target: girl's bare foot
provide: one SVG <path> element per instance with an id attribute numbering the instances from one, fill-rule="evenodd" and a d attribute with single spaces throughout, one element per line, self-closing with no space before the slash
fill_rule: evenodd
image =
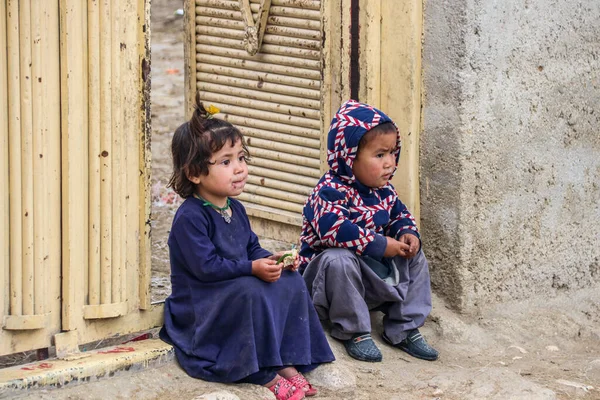
<path id="1" fill-rule="evenodd" d="M 275 378 L 264 385 L 265 387 L 269 388 L 275 384 L 281 377 L 280 375 L 276 375 Z"/>
<path id="2" fill-rule="evenodd" d="M 284 377 L 284 378 L 288 379 L 298 374 L 298 372 L 295 367 L 291 366 L 292 367 L 287 367 L 277 371 L 279 375 Z"/>
<path id="3" fill-rule="evenodd" d="M 310 384 L 308 380 L 300 373 L 297 374 L 287 379 L 297 388 L 302 389 L 307 397 L 313 396 L 317 394 L 318 390 Z"/>

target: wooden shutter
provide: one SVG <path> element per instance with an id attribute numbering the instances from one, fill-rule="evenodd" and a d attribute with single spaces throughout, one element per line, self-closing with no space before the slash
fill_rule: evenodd
<path id="1" fill-rule="evenodd" d="M 251 155 L 249 180 L 244 193 L 239 197 L 245 204 L 248 214 L 300 226 L 303 203 L 321 175 L 321 155 L 322 65 L 321 0 L 272 0 L 263 41 L 258 53 L 253 56 L 246 51 L 244 43 L 245 25 L 239 2 L 231 0 L 196 0 L 195 16 L 196 44 L 196 86 L 205 105 L 213 104 L 221 109 L 224 118 L 241 129 L 247 139 Z M 250 4 L 255 21 L 261 4 L 261 0 L 251 0 Z"/>

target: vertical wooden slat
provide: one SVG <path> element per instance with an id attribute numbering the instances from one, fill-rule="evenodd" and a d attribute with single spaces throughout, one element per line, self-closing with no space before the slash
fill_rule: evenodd
<path id="1" fill-rule="evenodd" d="M 194 109 L 195 97 L 197 89 L 196 69 L 197 63 L 191 60 L 196 60 L 196 20 L 195 1 L 187 1 L 185 6 L 184 23 L 185 34 L 184 47 L 184 60 L 190 60 L 185 63 L 185 74 L 184 79 L 186 86 L 184 94 L 185 112 L 185 118 L 188 119 L 192 116 Z"/>
<path id="2" fill-rule="evenodd" d="M 84 243 L 84 254 L 88 257 L 89 253 L 89 213 L 88 209 L 89 203 L 89 168 L 87 162 L 89 159 L 89 110 L 86 105 L 89 97 L 89 72 L 87 67 L 88 63 L 88 40 L 87 1 L 83 0 L 80 3 L 81 10 L 82 36 L 82 41 L 85 51 L 82 55 L 82 64 L 83 68 L 82 75 L 83 96 L 86 102 L 82 107 L 84 129 L 82 134 L 84 141 L 82 150 L 83 152 L 83 160 L 85 160 L 86 172 L 85 178 L 86 182 L 86 186 L 81 189 L 81 200 L 85 207 L 85 215 L 82 226 L 86 239 Z M 82 267 L 84 276 L 82 281 L 83 283 L 82 292 L 86 299 L 89 292 L 89 271 L 88 258 L 86 260 L 86 264 Z"/>
<path id="3" fill-rule="evenodd" d="M 122 243 L 123 243 L 122 228 L 122 219 L 123 211 L 122 207 L 123 177 L 125 171 L 122 170 L 122 150 L 121 145 L 123 141 L 121 98 L 120 43 L 121 39 L 120 26 L 120 0 L 112 0 L 111 9 L 112 55 L 111 62 L 112 71 L 111 78 L 113 83 L 111 96 L 112 146 L 112 194 L 112 234 L 111 289 L 112 303 L 120 303 L 121 293 Z"/>
<path id="4" fill-rule="evenodd" d="M 22 192 L 23 250 L 23 315 L 30 315 L 34 313 L 33 299 L 34 293 L 33 277 L 34 273 L 34 242 L 33 177 L 33 142 L 32 99 L 32 59 L 31 54 L 32 50 L 31 35 L 31 5 L 30 0 L 22 0 L 19 5 L 20 43 L 21 92 L 21 129 L 22 157 L 21 161 L 22 169 Z"/>
<path id="5" fill-rule="evenodd" d="M 47 174 L 45 180 L 47 207 L 46 217 L 47 231 L 46 247 L 47 255 L 44 278 L 46 299 L 44 313 L 50 313 L 50 329 L 60 330 L 61 246 L 61 186 L 60 174 L 61 170 L 60 133 L 61 124 L 60 99 L 61 85 L 59 56 L 60 52 L 59 17 L 59 0 L 38 0 L 42 10 L 44 43 L 42 47 L 43 73 L 43 81 L 44 134 L 47 150 L 44 156 Z"/>
<path id="6" fill-rule="evenodd" d="M 126 274 L 122 274 L 123 278 L 123 293 L 128 302 L 128 312 L 137 312 L 140 304 L 139 298 L 140 284 L 140 262 L 141 258 L 140 249 L 140 187 L 139 182 L 140 176 L 139 172 L 140 168 L 139 137 L 142 111 L 139 107 L 124 107 L 124 125 L 127 130 L 126 155 L 127 170 L 126 195 L 126 224 L 127 228 L 126 241 Z M 126 46 L 123 53 L 124 71 L 133 79 L 127 79 L 123 86 L 124 94 L 124 104 L 135 104 L 140 105 L 142 101 L 141 93 L 142 83 L 141 76 L 140 49 L 144 47 L 145 36 L 138 36 L 141 31 L 141 23 L 137 25 L 126 24 L 124 30 Z M 127 0 L 127 12 L 123 14 L 123 20 L 128 21 L 132 20 L 143 21 L 144 4 L 138 0 Z"/>
<path id="7" fill-rule="evenodd" d="M 7 39 L 8 63 L 7 67 L 8 77 L 8 92 L 9 96 L 8 105 L 9 152 L 10 174 L 9 178 L 10 186 L 10 248 L 10 315 L 22 315 L 22 221 L 21 217 L 22 213 L 21 196 L 22 189 L 21 174 L 21 140 L 20 105 L 20 64 L 19 27 L 19 0 L 8 0 Z"/>
<path id="8" fill-rule="evenodd" d="M 84 62 L 87 57 L 87 46 L 85 41 L 84 28 L 87 24 L 80 0 L 60 0 L 60 26 L 61 88 L 62 184 L 63 192 L 62 199 L 63 221 L 62 225 L 63 237 L 62 243 L 63 273 L 62 287 L 63 291 L 62 326 L 63 330 L 74 330 L 82 319 L 83 311 L 81 306 L 83 302 L 81 284 L 86 276 L 83 271 L 87 266 L 86 244 L 87 238 L 87 230 L 82 223 L 86 218 L 86 205 L 82 200 L 82 193 L 87 187 L 87 161 L 85 149 L 86 145 L 85 134 L 87 127 L 85 122 L 87 103 L 84 78 L 84 70 L 88 66 Z"/>
<path id="9" fill-rule="evenodd" d="M 379 108 L 381 107 L 380 91 L 381 81 L 381 59 L 383 55 L 381 53 L 381 0 L 370 0 L 367 7 L 360 7 L 361 28 L 360 33 L 360 46 L 361 50 L 360 65 L 361 71 L 364 76 L 360 85 L 359 92 L 359 97 L 361 101 Z"/>
<path id="10" fill-rule="evenodd" d="M 423 2 L 393 2 L 382 1 L 381 6 L 381 30 L 382 44 L 381 57 L 385 57 L 385 62 L 381 62 L 381 81 L 387 83 L 381 86 L 381 107 L 395 122 L 398 126 L 402 135 L 402 150 L 398 169 L 402 173 L 397 173 L 392 180 L 399 196 L 418 222 L 420 213 L 419 180 L 419 149 L 421 126 L 422 84 L 421 51 L 422 47 L 423 13 Z"/>
<path id="11" fill-rule="evenodd" d="M 334 7 L 339 1 L 321 1 L 321 36 L 323 40 L 321 67 L 323 76 L 323 80 L 321 88 L 321 110 L 321 132 L 324 134 L 328 129 L 332 117 L 332 113 L 334 74 L 333 55 L 335 47 L 335 36 L 329 34 L 329 29 L 334 23 L 334 19 L 339 11 L 339 7 Z M 320 140 L 320 172 L 324 173 L 328 168 L 326 153 L 327 139 Z"/>
<path id="12" fill-rule="evenodd" d="M 138 0 L 138 20 L 143 21 L 138 27 L 138 51 L 140 56 L 139 63 L 141 67 L 138 84 L 139 90 L 138 94 L 144 111 L 139 121 L 140 125 L 139 148 L 140 160 L 139 167 L 141 172 L 138 182 L 140 195 L 139 200 L 139 223 L 140 231 L 139 240 L 140 261 L 139 266 L 140 270 L 139 279 L 140 284 L 139 288 L 140 308 L 145 310 L 150 309 L 151 303 L 150 289 L 151 275 L 151 264 L 150 217 L 151 204 L 150 183 L 151 160 L 150 143 L 150 126 L 151 122 L 150 105 L 150 80 L 149 76 L 150 66 L 150 0 Z"/>
<path id="13" fill-rule="evenodd" d="M 48 172 L 46 160 L 48 155 L 44 132 L 44 113 L 48 111 L 44 105 L 44 101 L 42 88 L 44 84 L 43 79 L 44 60 L 42 56 L 42 46 L 49 36 L 42 34 L 41 0 L 31 0 L 31 4 L 32 74 L 32 116 L 33 150 L 33 198 L 38 199 L 33 204 L 34 250 L 33 282 L 34 288 L 33 304 L 34 303 L 34 314 L 44 314 L 44 293 L 47 286 L 44 277 L 48 265 L 47 261 L 48 257 L 46 242 L 48 209 L 47 210 L 46 181 Z"/>
<path id="14" fill-rule="evenodd" d="M 132 174 L 128 161 L 127 146 L 129 137 L 132 131 L 133 125 L 128 123 L 128 113 L 125 112 L 128 108 L 129 101 L 136 101 L 132 96 L 130 90 L 136 88 L 124 83 L 121 87 L 121 93 L 120 97 L 121 105 L 120 117 L 121 129 L 121 163 L 122 167 L 121 182 L 121 226 L 120 241 L 121 259 L 120 282 L 119 293 L 121 302 L 128 301 L 128 269 L 132 266 L 128 261 L 127 241 L 128 233 L 133 228 L 128 225 L 128 205 L 129 193 L 128 176 Z M 132 5 L 130 0 L 120 1 L 120 24 L 118 48 L 119 65 L 121 77 L 129 76 L 132 77 L 132 61 L 128 56 L 128 52 L 127 47 L 133 47 L 128 41 L 127 33 L 128 29 L 126 21 L 135 20 L 135 16 L 131 12 Z M 134 79 L 120 79 L 129 83 Z"/>
<path id="15" fill-rule="evenodd" d="M 339 48 L 339 53 L 335 56 L 340 58 L 340 74 L 338 83 L 341 89 L 341 101 L 337 103 L 333 109 L 334 113 L 338 109 L 342 102 L 349 98 L 350 98 L 352 90 L 351 85 L 351 65 L 352 61 L 351 56 L 351 44 L 352 36 L 350 30 L 352 23 L 352 16 L 351 12 L 352 8 L 352 0 L 341 0 L 341 25 L 342 29 L 341 36 L 341 41 L 342 45 Z M 322 132 L 325 136 L 324 142 L 325 140 L 326 142 L 327 132 Z"/>
<path id="16" fill-rule="evenodd" d="M 31 0 L 22 0 L 19 5 L 20 43 L 21 92 L 21 129 L 22 157 L 21 161 L 22 169 L 22 192 L 23 250 L 23 315 L 30 315 L 34 313 L 33 297 L 34 293 L 34 284 L 33 280 L 34 270 L 34 245 L 33 174 L 33 138 L 32 103 L 32 69 L 31 16 Z"/>
<path id="17" fill-rule="evenodd" d="M 88 0 L 88 49 L 89 101 L 88 105 L 89 123 L 89 228 L 89 272 L 88 305 L 98 305 L 100 300 L 100 228 L 101 224 L 100 217 L 100 178 L 101 152 L 100 139 L 101 135 L 100 124 L 100 46 L 99 5 L 96 0 Z"/>
<path id="18" fill-rule="evenodd" d="M 112 207 L 112 165 L 113 155 L 111 131 L 112 127 L 111 110 L 111 68 L 112 64 L 111 51 L 112 47 L 111 22 L 111 0 L 101 0 L 100 5 L 100 112 L 101 158 L 101 215 L 101 280 L 100 303 L 105 304 L 111 303 L 112 272 L 111 267 L 112 257 Z"/>
<path id="19" fill-rule="evenodd" d="M 350 0 L 335 0 L 327 1 L 321 0 L 321 7 L 322 20 L 321 25 L 321 36 L 324 40 L 321 58 L 321 66 L 323 73 L 323 81 L 321 89 L 321 106 L 322 110 L 321 117 L 320 164 L 321 173 L 326 172 L 329 168 L 327 161 L 327 135 L 333 115 L 342 103 L 350 97 L 349 75 L 350 59 L 350 33 L 349 28 L 351 23 L 350 6 Z"/>
<path id="20" fill-rule="evenodd" d="M 5 1 L 0 1 L 0 287 L 5 288 L 0 296 L 0 315 L 8 315 L 9 293 L 8 287 L 9 281 L 9 241 L 10 235 L 9 198 L 9 153 L 8 148 L 9 144 L 8 127 L 8 88 L 7 81 L 8 77 L 7 68 L 7 27 L 6 23 L 7 13 Z"/>
<path id="21" fill-rule="evenodd" d="M 139 175 L 134 173 L 140 166 L 136 164 L 137 146 L 135 141 L 138 133 L 138 121 L 135 117 L 139 115 L 139 107 L 126 106 L 139 103 L 137 96 L 138 76 L 139 71 L 136 47 L 137 43 L 137 27 L 130 24 L 124 23 L 122 31 L 122 40 L 124 44 L 120 54 L 123 74 L 132 78 L 123 80 L 122 88 L 123 110 L 123 147 L 131 151 L 123 151 L 125 165 L 124 172 L 123 210 L 125 214 L 123 226 L 123 263 L 124 269 L 121 275 L 122 300 L 128 300 L 128 312 L 136 312 L 138 307 L 137 272 L 139 262 L 137 233 L 139 232 L 138 223 L 137 180 Z M 128 0 L 122 3 L 122 21 L 128 21 L 137 20 L 137 1 Z"/>

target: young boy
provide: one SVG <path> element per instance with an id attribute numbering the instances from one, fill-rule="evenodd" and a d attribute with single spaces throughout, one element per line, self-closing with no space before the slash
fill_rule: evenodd
<path id="1" fill-rule="evenodd" d="M 328 161 L 330 169 L 320 180 L 309 197 L 303 210 L 303 225 L 301 237 L 300 267 L 320 318 L 332 322 L 331 335 L 343 342 L 349 355 L 359 360 L 375 362 L 382 359 L 381 353 L 371 338 L 370 310 L 379 310 L 385 313 L 383 340 L 415 357 L 427 360 L 437 360 L 438 352 L 429 346 L 419 331 L 431 309 L 430 280 L 427 261 L 421 250 L 420 238 L 414 219 L 400 200 L 390 181 L 396 169 L 400 154 L 400 136 L 397 127 L 387 115 L 371 106 L 350 100 L 341 106 L 333 119 L 328 136 Z"/>

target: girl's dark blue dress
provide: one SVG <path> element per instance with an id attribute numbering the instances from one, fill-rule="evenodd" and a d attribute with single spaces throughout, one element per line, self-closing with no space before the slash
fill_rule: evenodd
<path id="1" fill-rule="evenodd" d="M 183 202 L 175 215 L 168 242 L 170 250 L 172 293 L 166 300 L 164 311 L 164 326 L 159 334 L 162 339 L 173 345 L 178 362 L 190 376 L 209 381 L 230 382 L 241 380 L 261 370 L 294 365 L 300 372 L 306 372 L 334 359 L 303 279 L 297 272 L 283 271 L 280 279 L 271 284 L 251 275 L 251 261 L 272 255 L 260 246 L 257 236 L 252 231 L 244 208 L 239 201 L 231 199 L 232 220 L 227 224 L 219 213 L 192 196 Z"/>

